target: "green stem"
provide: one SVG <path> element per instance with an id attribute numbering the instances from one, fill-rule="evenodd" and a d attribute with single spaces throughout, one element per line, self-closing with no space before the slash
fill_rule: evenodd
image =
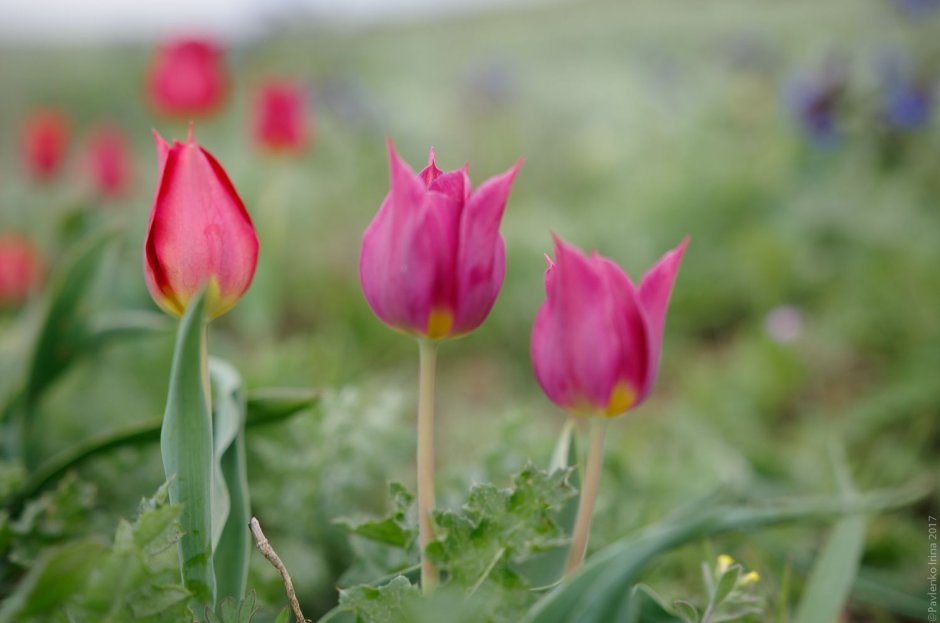
<path id="1" fill-rule="evenodd" d="M 428 558 L 425 551 L 433 538 L 433 528 L 430 514 L 435 505 L 434 490 L 434 412 L 435 372 L 437 344 L 430 340 L 419 340 L 419 394 L 417 424 L 418 431 L 417 448 L 417 489 L 419 520 L 419 541 L 421 561 L 421 580 L 422 588 L 425 593 L 430 592 L 439 582 L 438 571 Z"/>
<path id="2" fill-rule="evenodd" d="M 607 419 L 592 418 L 590 424 L 590 436 L 585 473 L 572 540 L 564 574 L 567 579 L 581 566 L 585 556 L 590 530 L 593 512 L 596 500 L 602 468 L 603 460 L 604 441 L 607 424 Z"/>

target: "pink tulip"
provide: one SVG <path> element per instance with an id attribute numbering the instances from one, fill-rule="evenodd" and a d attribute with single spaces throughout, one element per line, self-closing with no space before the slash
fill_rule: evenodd
<path id="1" fill-rule="evenodd" d="M 69 124 L 66 118 L 56 110 L 40 110 L 31 115 L 24 124 L 22 136 L 22 150 L 24 163 L 28 171 L 37 179 L 48 179 L 55 175 L 59 170 L 64 159 L 69 140 Z"/>
<path id="2" fill-rule="evenodd" d="M 86 168 L 96 190 L 101 196 L 111 198 L 118 197 L 126 191 L 131 173 L 132 163 L 132 154 L 123 131 L 118 126 L 102 126 L 94 131 L 88 140 L 86 148 Z"/>
<path id="3" fill-rule="evenodd" d="M 30 240 L 19 234 L 0 234 L 0 308 L 12 307 L 21 304 L 41 281 L 43 272 L 43 264 L 39 252 Z"/>
<path id="4" fill-rule="evenodd" d="M 194 141 L 191 128 L 185 143 L 175 141 L 171 147 L 155 132 L 160 175 L 145 242 L 144 264 L 148 289 L 159 306 L 169 313 L 178 316 L 183 314 L 190 299 L 202 286 L 208 285 L 207 315 L 211 318 L 218 317 L 233 307 L 250 285 L 256 268 L 258 253 L 258 241 L 249 215 L 224 170 L 211 154 Z"/>
<path id="5" fill-rule="evenodd" d="M 177 117 L 183 117 L 212 114 L 220 107 L 228 92 L 228 79 L 225 71 L 222 50 L 211 41 L 195 39 L 180 39 L 167 43 L 158 51 L 148 77 L 148 88 L 150 101 L 159 114 Z"/>
<path id="6" fill-rule="evenodd" d="M 254 118 L 254 133 L 256 142 L 261 148 L 273 152 L 301 153 L 308 147 L 311 133 L 305 93 L 301 85 L 289 82 L 272 82 L 263 86 L 256 95 Z"/>
<path id="7" fill-rule="evenodd" d="M 595 253 L 588 258 L 579 250 L 555 237 L 556 262 L 550 262 L 545 277 L 547 297 L 536 318 L 531 337 L 531 355 L 537 380 L 548 397 L 564 409 L 575 414 L 616 416 L 642 403 L 650 393 L 658 371 L 666 313 L 672 288 L 688 239 L 664 256 L 644 277 L 637 288 L 615 263 Z"/>
<path id="8" fill-rule="evenodd" d="M 473 191 L 466 168 L 444 173 L 435 166 L 433 148 L 426 168 L 417 175 L 401 160 L 389 141 L 390 190 L 363 236 L 360 259 L 360 278 L 365 297 L 375 313 L 384 323 L 398 330 L 435 340 L 463 335 L 476 329 L 489 314 L 501 287 L 505 271 L 505 249 L 499 226 L 511 187 L 522 160 L 509 170 L 488 180 Z"/>

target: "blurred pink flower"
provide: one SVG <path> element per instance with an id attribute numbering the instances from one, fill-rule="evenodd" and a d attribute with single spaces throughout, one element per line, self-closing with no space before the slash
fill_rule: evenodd
<path id="1" fill-rule="evenodd" d="M 112 125 L 104 125 L 95 129 L 86 143 L 85 166 L 97 192 L 103 197 L 112 198 L 120 196 L 127 190 L 132 172 L 132 153 L 124 132 L 120 127 Z"/>
<path id="2" fill-rule="evenodd" d="M 547 298 L 536 316 L 531 339 L 531 356 L 536 377 L 543 390 L 552 401 L 571 413 L 587 415 L 617 416 L 642 403 L 653 388 L 658 371 L 666 312 L 674 282 L 689 239 L 663 256 L 636 287 L 618 265 L 594 252 L 590 257 L 555 237 L 555 263 L 550 260 L 545 279 Z"/>
<path id="3" fill-rule="evenodd" d="M 68 145 L 70 132 L 68 120 L 63 114 L 55 110 L 38 110 L 28 117 L 23 126 L 21 140 L 22 153 L 25 167 L 35 177 L 39 179 L 48 179 L 55 175 L 61 167 Z"/>
<path id="4" fill-rule="evenodd" d="M 155 132 L 160 174 L 145 242 L 144 265 L 148 289 L 158 305 L 170 314 L 182 316 L 191 297 L 203 286 L 208 286 L 207 314 L 211 319 L 220 316 L 236 304 L 251 283 L 257 265 L 258 241 L 250 217 L 226 173 L 214 157 L 194 140 L 191 127 L 185 143 L 175 141 L 171 147 Z"/>
<path id="5" fill-rule="evenodd" d="M 12 233 L 0 234 L 0 308 L 4 308 L 16 306 L 24 302 L 30 292 L 41 283 L 44 270 L 42 261 L 39 251 L 29 239 L 19 234 Z"/>
<path id="6" fill-rule="evenodd" d="M 196 39 L 179 39 L 167 43 L 158 50 L 148 77 L 148 93 L 151 103 L 159 114 L 178 117 L 203 116 L 213 113 L 220 108 L 228 92 L 228 81 L 221 49 L 212 41 Z"/>
<path id="7" fill-rule="evenodd" d="M 521 160 L 509 170 L 486 181 L 474 191 L 471 186 L 467 168 L 444 173 L 435 166 L 433 148 L 430 153 L 428 166 L 417 175 L 402 161 L 389 141 L 390 189 L 377 214 L 364 233 L 360 257 L 360 276 L 362 288 L 369 305 L 381 320 L 395 329 L 431 339 L 453 338 L 471 332 L 486 319 L 499 293 L 505 273 L 505 249 L 499 226 L 513 181 L 521 165 Z"/>
<path id="8" fill-rule="evenodd" d="M 794 342 L 801 336 L 803 328 L 803 315 L 799 308 L 791 305 L 782 305 L 771 310 L 764 319 L 764 331 L 774 341 L 781 344 L 786 344 Z"/>
<path id="9" fill-rule="evenodd" d="M 307 107 L 307 99 L 302 85 L 291 82 L 269 82 L 262 86 L 256 94 L 254 114 L 254 134 L 256 142 L 261 148 L 273 152 L 282 152 L 299 153 L 307 148 L 311 139 L 311 129 L 310 114 Z"/>

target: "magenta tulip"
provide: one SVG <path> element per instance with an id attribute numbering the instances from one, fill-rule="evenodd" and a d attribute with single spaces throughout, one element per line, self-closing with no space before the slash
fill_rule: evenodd
<path id="1" fill-rule="evenodd" d="M 127 191 L 132 171 L 132 152 L 125 133 L 118 125 L 102 125 L 94 130 L 86 143 L 85 167 L 97 193 L 104 198 L 118 198 Z"/>
<path id="2" fill-rule="evenodd" d="M 69 121 L 61 112 L 49 109 L 36 111 L 25 121 L 21 137 L 23 160 L 28 171 L 36 179 L 47 180 L 55 176 L 61 168 L 67 151 L 70 135 Z"/>
<path id="3" fill-rule="evenodd" d="M 170 314 L 182 316 L 191 297 L 203 286 L 208 286 L 207 314 L 211 318 L 218 317 L 233 307 L 250 285 L 256 268 L 258 253 L 258 241 L 249 215 L 225 171 L 210 153 L 194 141 L 191 125 L 189 135 L 183 144 L 175 140 L 171 147 L 155 132 L 160 175 L 146 237 L 144 261 L 148 289 L 158 305 Z"/>
<path id="4" fill-rule="evenodd" d="M 17 306 L 23 303 L 42 281 L 44 269 L 42 259 L 39 251 L 31 240 L 22 235 L 15 233 L 0 233 L 0 309 Z"/>
<path id="5" fill-rule="evenodd" d="M 545 278 L 547 297 L 536 318 L 531 338 L 531 355 L 537 380 L 548 397 L 564 409 L 574 414 L 616 416 L 642 403 L 653 389 L 659 364 L 665 318 L 672 289 L 688 239 L 666 254 L 643 278 L 637 287 L 616 263 L 595 253 L 588 257 L 574 247 L 555 237 L 556 261 L 549 263 Z"/>
<path id="6" fill-rule="evenodd" d="M 365 297 L 376 315 L 388 325 L 400 331 L 435 340 L 460 336 L 475 330 L 488 315 L 501 288 L 505 271 L 505 249 L 499 228 L 509 192 L 522 160 L 506 172 L 488 180 L 473 191 L 466 168 L 444 173 L 435 166 L 433 149 L 426 168 L 417 175 L 401 160 L 389 141 L 390 188 L 376 216 L 364 233 L 360 258 L 360 278 Z"/>

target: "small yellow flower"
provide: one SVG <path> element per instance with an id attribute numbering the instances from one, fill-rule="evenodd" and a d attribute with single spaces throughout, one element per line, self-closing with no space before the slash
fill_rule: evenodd
<path id="1" fill-rule="evenodd" d="M 760 581 L 760 575 L 755 571 L 751 571 L 744 575 L 739 581 L 739 586 L 747 586 L 756 583 Z"/>
<path id="2" fill-rule="evenodd" d="M 725 573 L 734 563 L 734 559 L 731 557 L 725 554 L 718 556 L 718 566 L 717 568 L 719 576 Z"/>

